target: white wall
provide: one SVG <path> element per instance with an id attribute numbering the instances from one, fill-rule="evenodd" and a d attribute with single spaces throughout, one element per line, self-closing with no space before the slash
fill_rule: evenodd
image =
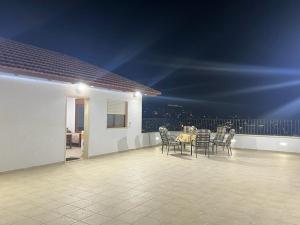
<path id="1" fill-rule="evenodd" d="M 275 136 L 253 135 L 236 135 L 235 138 L 235 142 L 232 147 L 244 149 L 263 150 L 267 150 L 285 152 L 291 152 L 300 153 L 300 138 L 298 137 L 289 137 Z"/>
<path id="2" fill-rule="evenodd" d="M 60 85 L 50 85 L 46 83 L 34 82 L 30 82 L 26 80 L 16 80 L 4 78 L 0 76 L 0 158 L 0 171 L 4 171 L 63 161 L 64 160 L 65 136 L 65 109 L 66 101 L 64 88 Z"/>
<path id="3" fill-rule="evenodd" d="M 93 156 L 102 154 L 143 147 L 149 143 L 148 138 L 141 134 L 142 108 L 142 97 L 133 97 L 132 93 L 127 93 L 89 88 L 83 93 L 77 93 L 73 84 L 65 84 L 25 78 L 17 78 L 8 74 L 0 73 L 0 172 L 59 162 L 64 161 L 65 141 L 66 111 L 66 96 L 81 97 L 89 98 L 90 106 L 89 137 L 89 156 Z M 122 99 L 128 102 L 128 128 L 106 128 L 106 111 L 108 99 Z"/>
<path id="4" fill-rule="evenodd" d="M 114 152 L 137 148 L 142 147 L 143 139 L 141 134 L 142 110 L 142 99 L 134 97 L 130 94 L 106 92 L 92 92 L 89 103 L 90 104 L 90 108 L 89 145 L 89 155 L 93 156 L 101 154 Z M 116 99 L 121 100 L 128 101 L 128 128 L 107 128 L 107 103 L 108 99 Z"/>
<path id="5" fill-rule="evenodd" d="M 67 104 L 66 108 L 67 106 L 66 113 L 66 126 L 70 131 L 74 133 L 75 131 L 75 98 L 71 97 L 67 97 Z"/>

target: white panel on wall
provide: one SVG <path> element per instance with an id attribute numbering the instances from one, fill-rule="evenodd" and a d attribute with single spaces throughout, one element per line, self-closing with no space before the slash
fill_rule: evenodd
<path id="1" fill-rule="evenodd" d="M 68 97 L 67 100 L 66 118 L 66 126 L 71 132 L 75 132 L 75 98 L 71 97 Z"/>

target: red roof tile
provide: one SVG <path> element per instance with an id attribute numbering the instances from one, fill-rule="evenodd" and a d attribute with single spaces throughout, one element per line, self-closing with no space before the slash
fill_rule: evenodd
<path id="1" fill-rule="evenodd" d="M 52 80 L 70 82 L 74 83 L 79 82 L 84 82 L 90 85 L 97 87 L 121 91 L 130 92 L 140 91 L 145 94 L 150 95 L 160 95 L 160 92 L 151 88 L 113 73 L 93 65 L 80 60 L 76 58 L 59 53 L 10 40 L 2 38 L 0 38 L 0 70 L 3 71 L 10 72 Z"/>

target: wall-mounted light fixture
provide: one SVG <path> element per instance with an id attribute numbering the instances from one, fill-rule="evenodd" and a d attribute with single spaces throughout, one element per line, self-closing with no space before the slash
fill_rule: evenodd
<path id="1" fill-rule="evenodd" d="M 138 97 L 142 96 L 142 93 L 140 91 L 136 91 L 134 94 L 134 97 Z"/>
<path id="2" fill-rule="evenodd" d="M 88 87 L 86 84 L 80 82 L 80 83 L 75 84 L 76 86 L 76 91 L 77 93 L 81 93 L 85 91 Z"/>

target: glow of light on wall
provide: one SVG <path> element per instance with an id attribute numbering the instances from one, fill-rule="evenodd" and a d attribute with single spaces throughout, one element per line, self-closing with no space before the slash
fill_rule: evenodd
<path id="1" fill-rule="evenodd" d="M 285 142 L 280 142 L 279 144 L 282 146 L 286 146 L 289 145 Z"/>
<path id="2" fill-rule="evenodd" d="M 76 91 L 79 93 L 81 93 L 85 91 L 88 87 L 86 84 L 82 83 L 78 83 L 74 85 L 76 85 Z"/>
<path id="3" fill-rule="evenodd" d="M 161 139 L 158 137 L 155 138 L 157 141 Z"/>
<path id="4" fill-rule="evenodd" d="M 42 78 L 26 76 L 27 75 L 20 75 L 9 73 L 0 72 L 0 79 L 15 80 L 23 81 L 28 82 L 34 83 L 49 84 L 55 84 L 62 85 L 67 86 L 65 85 L 70 85 L 69 83 L 60 81 L 54 81 L 52 80 L 50 81 L 46 79 Z"/>
<path id="5" fill-rule="evenodd" d="M 108 89 L 93 86 L 89 86 L 83 83 L 79 83 L 73 84 L 69 82 L 60 81 L 52 80 L 51 81 L 43 78 L 29 76 L 2 72 L 0 70 L 0 79 L 15 80 L 33 83 L 42 84 L 52 84 L 61 85 L 66 87 L 70 87 L 75 89 L 75 91 L 81 94 L 82 91 L 79 90 L 84 90 L 84 91 L 90 87 L 91 88 L 95 91 L 103 92 L 107 93 L 122 94 L 125 92 L 124 91 Z M 132 95 L 136 96 L 136 94 L 140 96 L 142 95 L 142 93 L 138 91 Z M 131 96 L 131 93 L 127 93 L 130 94 Z"/>

